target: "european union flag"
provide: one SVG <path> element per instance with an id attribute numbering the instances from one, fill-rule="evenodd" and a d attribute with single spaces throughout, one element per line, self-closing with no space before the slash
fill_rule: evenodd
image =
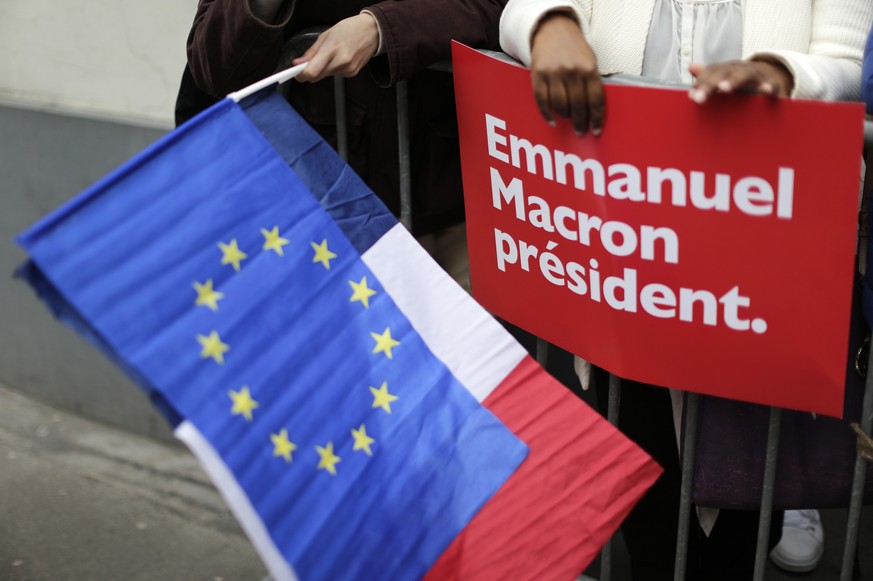
<path id="1" fill-rule="evenodd" d="M 207 113 L 222 123 L 197 122 L 162 142 L 20 238 L 32 258 L 108 347 L 185 419 L 181 432 L 234 481 L 251 506 L 249 528 L 262 528 L 282 559 L 272 558 L 274 574 L 286 560 L 303 579 L 415 579 L 421 576 L 526 456 L 527 447 L 473 397 L 431 351 L 364 262 L 353 244 L 238 106 L 228 101 Z M 184 167 L 174 162 L 179 155 L 187 158 Z"/>
<path id="2" fill-rule="evenodd" d="M 276 579 L 515 579 L 575 578 L 661 471 L 651 459 L 540 368 L 500 325 L 442 271 L 350 169 L 276 93 L 267 90 L 237 103 L 227 99 L 172 133 L 19 237 L 32 259 L 19 271 L 56 315 L 105 352 L 150 394 L 176 427 L 175 434 L 197 455 Z"/>

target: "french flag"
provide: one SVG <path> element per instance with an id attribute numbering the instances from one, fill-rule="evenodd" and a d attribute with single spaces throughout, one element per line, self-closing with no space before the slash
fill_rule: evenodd
<path id="1" fill-rule="evenodd" d="M 275 579 L 575 579 L 662 471 L 648 456 L 549 375 L 481 306 L 444 273 L 370 190 L 271 87 L 245 97 L 226 99 L 170 134 L 19 236 L 31 259 L 18 271 L 53 312 L 115 361 L 149 394 L 175 427 L 175 433 L 202 462 Z"/>

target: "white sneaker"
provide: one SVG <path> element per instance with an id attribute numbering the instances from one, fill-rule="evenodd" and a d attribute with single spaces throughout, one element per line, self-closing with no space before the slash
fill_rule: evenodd
<path id="1" fill-rule="evenodd" d="M 813 509 L 797 510 L 785 511 L 781 542 L 770 552 L 770 558 L 773 563 L 782 569 L 792 572 L 806 572 L 814 570 L 821 559 L 823 552 L 824 533 L 819 512 Z"/>

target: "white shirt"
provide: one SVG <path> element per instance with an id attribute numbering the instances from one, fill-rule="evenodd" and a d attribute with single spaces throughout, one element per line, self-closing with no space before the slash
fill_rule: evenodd
<path id="1" fill-rule="evenodd" d="M 693 62 L 705 65 L 742 58 L 743 23 L 742 0 L 656 0 L 644 52 L 642 70 L 642 76 L 668 81 L 692 84 L 692 77 L 687 67 Z"/>

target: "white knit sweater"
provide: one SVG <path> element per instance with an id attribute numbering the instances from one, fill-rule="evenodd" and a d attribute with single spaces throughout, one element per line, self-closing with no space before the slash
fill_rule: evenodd
<path id="1" fill-rule="evenodd" d="M 865 41 L 873 20 L 873 0 L 744 0 L 743 41 L 743 58 L 767 55 L 782 61 L 793 74 L 795 85 L 792 97 L 827 100 L 857 100 L 860 96 L 861 63 Z M 555 10 L 574 11 L 587 38 L 597 56 L 600 70 L 605 73 L 618 72 L 640 74 L 655 0 L 509 0 L 500 22 L 500 40 L 504 51 L 529 66 L 531 36 L 541 17 L 547 12 Z"/>

